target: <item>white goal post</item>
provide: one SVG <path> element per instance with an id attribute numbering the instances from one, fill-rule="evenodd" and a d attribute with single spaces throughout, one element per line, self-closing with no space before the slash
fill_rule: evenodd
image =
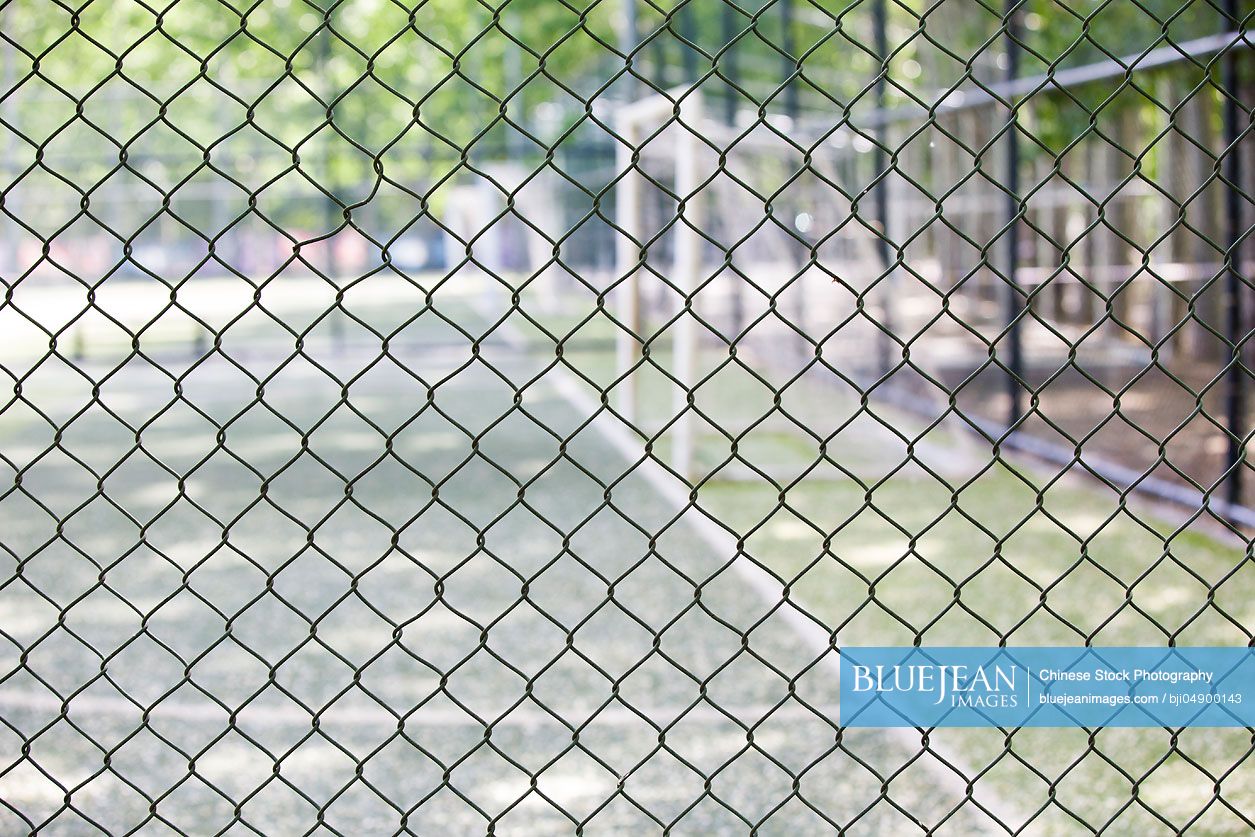
<path id="1" fill-rule="evenodd" d="M 666 426 L 672 449 L 668 465 L 684 477 L 691 477 L 700 422 L 688 402 L 699 375 L 698 341 L 705 322 L 727 340 L 805 359 L 836 325 L 853 353 L 880 333 L 857 316 L 864 297 L 885 272 L 870 225 L 858 222 L 857 199 L 865 193 L 870 144 L 846 126 L 814 131 L 751 111 L 716 118 L 706 113 L 701 89 L 685 86 L 615 106 L 616 155 L 614 305 L 617 324 L 614 407 L 623 420 L 641 429 L 641 341 L 658 332 L 644 323 L 643 297 L 661 300 L 672 352 L 669 370 L 674 397 Z M 663 277 L 670 290 L 643 293 Z M 696 317 L 699 295 L 703 318 Z M 661 244 L 664 231 L 671 251 Z"/>
<path id="2" fill-rule="evenodd" d="M 622 231 L 617 235 L 615 277 L 620 281 L 616 293 L 616 315 L 620 325 L 616 333 L 616 378 L 620 380 L 616 407 L 625 420 L 636 425 L 639 418 L 637 383 L 633 369 L 640 359 L 641 309 L 639 271 L 643 255 L 643 174 L 639 166 L 641 144 L 662 128 L 674 146 L 674 189 L 680 200 L 675 220 L 673 258 L 668 279 L 680 292 L 691 295 L 698 285 L 702 253 L 699 159 L 701 140 L 696 132 L 703 119 L 702 93 L 697 89 L 684 87 L 655 95 L 621 106 L 615 114 L 615 127 L 620 139 L 616 154 L 616 171 L 623 173 L 615 188 L 616 223 Z M 674 402 L 675 418 L 669 432 L 673 441 L 671 465 L 681 476 L 690 477 L 693 462 L 693 422 L 688 400 L 693 387 L 697 334 L 690 295 L 674 324 L 672 374 L 683 386 L 677 387 Z"/>

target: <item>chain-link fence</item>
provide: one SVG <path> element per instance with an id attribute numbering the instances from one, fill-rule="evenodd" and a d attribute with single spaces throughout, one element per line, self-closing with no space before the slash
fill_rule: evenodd
<path id="1" fill-rule="evenodd" d="M 1252 429 L 1252 70 L 1249 1 L 974 0 L 250 0 L 0 1 L 0 368 L 6 381 L 0 416 L 0 830 L 5 833 L 546 834 L 1249 833 L 1255 825 L 1252 729 L 849 729 L 840 724 L 836 652 L 855 645 L 1250 645 L 1255 642 Z"/>

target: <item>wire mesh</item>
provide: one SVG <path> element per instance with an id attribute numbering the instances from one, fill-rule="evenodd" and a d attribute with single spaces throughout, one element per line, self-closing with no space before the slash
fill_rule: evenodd
<path id="1" fill-rule="evenodd" d="M 1249 3 L 941 0 L 501 0 L 172 0 L 0 1 L 0 370 L 7 381 L 0 411 L 0 830 L 5 833 L 522 834 L 1248 833 L 1255 825 L 1253 729 L 848 729 L 840 723 L 835 659 L 842 645 L 1249 645 L 1255 642 L 1251 375 L 1252 82 Z"/>

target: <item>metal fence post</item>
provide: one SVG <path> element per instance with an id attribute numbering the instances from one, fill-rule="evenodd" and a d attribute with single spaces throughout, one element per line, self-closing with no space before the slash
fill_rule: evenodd
<path id="1" fill-rule="evenodd" d="M 725 2 L 722 8 L 721 17 L 722 39 L 726 49 L 721 58 L 722 65 L 721 72 L 729 87 L 724 109 L 724 119 L 729 126 L 735 126 L 739 94 L 735 87 L 739 82 L 739 69 L 736 53 L 732 45 L 737 36 L 736 17 L 737 13 L 729 2 Z"/>
<path id="2" fill-rule="evenodd" d="M 1230 504 L 1240 505 L 1243 495 L 1243 468 L 1246 431 L 1245 402 L 1245 377 L 1242 366 L 1244 319 L 1242 261 L 1243 216 L 1240 185 L 1242 175 L 1240 139 L 1242 132 L 1237 98 L 1239 94 L 1238 49 L 1236 45 L 1226 50 L 1223 67 L 1224 119 L 1224 136 L 1225 144 L 1224 175 L 1228 182 L 1225 205 L 1227 250 L 1225 256 L 1227 271 L 1226 291 L 1227 305 L 1226 340 L 1233 346 L 1227 375 L 1226 410 L 1229 435 L 1228 465 L 1229 469 L 1226 497 Z M 1225 0 L 1224 13 L 1237 31 L 1242 29 L 1237 0 Z"/>
<path id="3" fill-rule="evenodd" d="M 876 136 L 875 173 L 882 178 L 875 188 L 875 214 L 879 226 L 877 248 L 883 272 L 879 280 L 883 283 L 881 295 L 883 302 L 880 326 L 882 330 L 881 338 L 877 341 L 880 348 L 880 371 L 887 375 L 893 367 L 891 355 L 892 335 L 895 329 L 891 280 L 893 258 L 888 237 L 889 224 L 888 209 L 888 123 L 883 115 L 887 113 L 888 43 L 887 30 L 887 0 L 876 0 L 872 7 L 874 51 L 881 64 L 875 84 L 875 91 L 877 110 L 880 115 L 875 128 Z"/>
<path id="4" fill-rule="evenodd" d="M 1025 309 L 1016 278 L 1019 261 L 1019 233 L 1021 206 L 1019 178 L 1020 153 L 1018 131 L 1018 98 L 1013 91 L 1007 93 L 1010 116 L 1007 129 L 1004 181 L 1006 196 L 1005 262 L 1004 266 L 1005 296 L 1005 313 L 1009 354 L 1008 374 L 1006 380 L 1008 402 L 1007 426 L 1014 429 L 1024 415 L 1023 405 L 1024 389 L 1021 383 L 1024 375 L 1020 319 Z M 1004 30 L 1006 50 L 1005 82 L 1010 86 L 1020 74 L 1020 28 L 1021 0 L 1006 0 Z"/>
<path id="5" fill-rule="evenodd" d="M 796 43 L 794 35 L 795 9 L 793 0 L 781 0 L 780 8 L 782 27 L 781 50 L 784 54 L 782 58 L 785 81 L 784 96 L 784 113 L 791 119 L 797 119 L 799 112 L 799 91 L 795 76 L 799 74 L 799 68 L 796 53 Z"/>
<path id="6" fill-rule="evenodd" d="M 796 43 L 794 35 L 796 12 L 793 0 L 781 0 L 780 9 L 782 32 L 780 46 L 783 76 L 783 110 L 791 132 L 798 121 L 800 112 L 798 78 L 800 74 L 800 65 L 796 52 Z M 804 255 L 800 260 L 800 269 L 791 280 L 796 286 L 793 325 L 803 336 L 808 334 L 807 294 L 806 289 L 807 264 Z M 798 350 L 806 353 L 807 347 L 804 340 L 798 343 Z M 792 224 L 792 219 L 786 219 L 786 223 Z M 800 232 L 795 229 L 794 235 Z"/>
<path id="7" fill-rule="evenodd" d="M 668 58 L 667 40 L 665 36 L 670 32 L 669 28 L 673 20 L 669 16 L 664 22 L 663 27 L 652 32 L 647 39 L 654 71 L 649 79 L 649 84 L 656 89 L 668 89 L 671 85 L 667 62 Z"/>
<path id="8" fill-rule="evenodd" d="M 625 57 L 625 70 L 624 79 L 625 97 L 627 101 L 633 101 L 637 96 L 638 80 L 631 70 L 635 69 L 635 51 L 639 42 L 639 28 L 637 10 L 637 0 L 622 0 L 623 10 L 623 22 L 619 37 L 619 48 Z"/>
<path id="9" fill-rule="evenodd" d="M 343 223 L 345 211 L 338 200 L 339 180 L 335 172 L 337 154 L 333 146 L 335 133 L 330 129 L 334 118 L 334 92 L 332 86 L 330 68 L 333 46 L 332 42 L 333 32 L 331 28 L 332 8 L 328 7 L 324 14 L 316 61 L 322 77 L 322 84 L 318 92 L 325 98 L 324 102 L 328 136 L 322 149 L 322 157 L 326 172 L 324 188 L 328 194 L 323 201 L 324 222 L 327 226 L 327 234 L 322 240 L 326 278 L 337 289 L 338 295 L 342 294 L 342 279 L 336 251 L 336 234 L 331 233 Z M 338 299 L 333 309 L 328 315 L 329 334 L 333 346 L 338 350 L 343 349 L 345 341 L 345 323 L 346 313 L 343 307 L 342 299 Z"/>
<path id="10" fill-rule="evenodd" d="M 724 120 L 730 128 L 736 126 L 737 112 L 740 94 L 737 88 L 740 78 L 736 51 L 733 44 L 737 37 L 737 12 L 730 2 L 724 2 L 721 15 L 722 39 L 726 48 L 720 59 L 722 63 L 722 74 L 727 85 L 727 95 L 724 105 Z M 730 271 L 730 280 L 734 286 L 731 293 L 730 306 L 731 331 L 736 335 L 740 334 L 744 327 L 745 319 L 742 278 L 734 272 Z"/>
<path id="11" fill-rule="evenodd" d="M 19 117 L 13 104 L 12 92 L 15 88 L 16 77 L 14 56 L 16 47 L 8 43 L 0 43 L 0 94 L 4 95 L 0 103 L 0 119 L 11 125 L 17 126 Z M 0 270 L 7 272 L 15 270 L 19 262 L 17 254 L 18 237 L 0 214 Z M 3 182 L 8 184 L 17 170 L 17 135 L 11 130 L 7 130 L 4 145 Z M 0 26 L 7 28 L 14 13 L 12 6 L 0 7 Z M 19 209 L 13 196 L 0 192 L 11 214 L 17 218 Z"/>
<path id="12" fill-rule="evenodd" d="M 680 11 L 680 34 L 682 54 L 682 70 L 685 84 L 691 84 L 696 81 L 698 74 L 698 52 L 692 45 L 697 41 L 696 22 L 696 13 L 690 1 Z"/>

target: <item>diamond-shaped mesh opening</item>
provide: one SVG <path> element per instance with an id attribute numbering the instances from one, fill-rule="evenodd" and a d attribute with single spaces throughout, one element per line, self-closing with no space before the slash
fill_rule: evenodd
<path id="1" fill-rule="evenodd" d="M 0 1 L 0 692 L 0 833 L 217 833 L 1239 833 L 1255 828 L 1250 729 L 857 729 L 841 724 L 837 651 L 856 645 L 1251 645 L 1253 633 L 1252 308 L 1251 8 L 1240 2 L 1008 0 L 371 1 L 365 0 Z"/>

